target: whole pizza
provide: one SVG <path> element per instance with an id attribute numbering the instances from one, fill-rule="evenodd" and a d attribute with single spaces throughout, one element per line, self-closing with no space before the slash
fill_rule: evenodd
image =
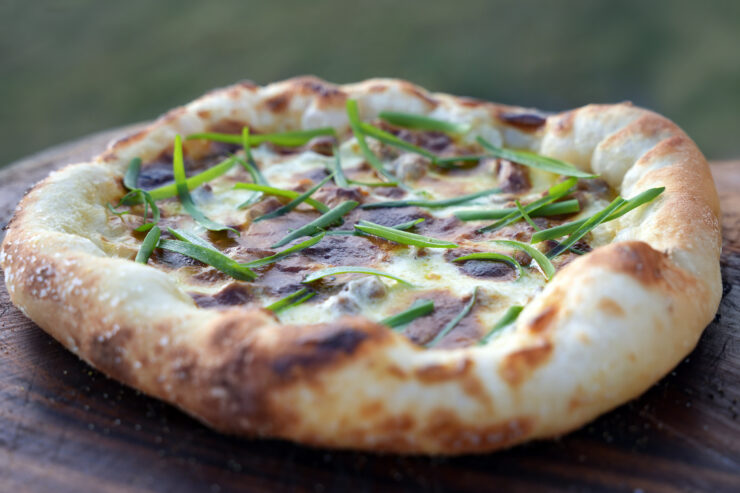
<path id="1" fill-rule="evenodd" d="M 24 313 L 74 353 L 113 378 L 173 404 L 216 429 L 235 434 L 283 438 L 315 446 L 409 453 L 454 454 L 495 450 L 532 439 L 563 435 L 646 390 L 690 352 L 716 311 L 721 294 L 719 206 L 708 165 L 694 143 L 668 119 L 630 104 L 592 105 L 556 114 L 433 93 L 401 80 L 378 79 L 338 86 L 308 76 L 260 87 L 248 82 L 217 90 L 162 117 L 142 131 L 118 141 L 92 161 L 68 166 L 35 186 L 19 204 L 4 241 L 0 258 L 11 299 Z"/>

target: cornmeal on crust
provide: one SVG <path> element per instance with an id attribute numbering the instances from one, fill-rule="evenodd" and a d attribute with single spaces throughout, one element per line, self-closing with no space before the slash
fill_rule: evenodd
<path id="1" fill-rule="evenodd" d="M 491 451 L 533 439 L 562 435 L 645 391 L 690 352 L 717 309 L 721 293 L 719 258 L 721 243 L 718 200 L 707 163 L 695 145 L 672 121 L 631 104 L 593 105 L 549 116 L 530 110 L 433 93 L 401 80 L 379 79 L 337 86 L 309 76 L 260 87 L 247 82 L 215 91 L 165 115 L 143 131 L 118 141 L 93 161 L 67 166 L 36 185 L 20 203 L 2 245 L 1 262 L 11 300 L 41 327 L 84 360 L 114 378 L 175 405 L 218 430 L 242 435 L 279 437 L 315 446 L 408 453 L 451 454 Z M 382 110 L 414 113 L 471 125 L 471 132 L 501 146 L 528 149 L 598 174 L 616 192 L 627 198 L 653 187 L 666 187 L 655 200 L 607 224 L 591 252 L 573 258 L 549 281 L 535 287 L 514 327 L 486 345 L 466 344 L 427 348 L 365 313 L 339 316 L 316 323 L 281 323 L 278 316 L 253 304 L 205 307 L 176 270 L 132 262 L 132 241 L 123 241 L 125 221 L 111 216 L 105 204 L 117 202 L 125 192 L 121 180 L 132 157 L 151 163 L 171 151 L 174 137 L 243 124 L 262 133 L 330 127 L 346 137 L 349 131 L 345 105 L 347 98 L 357 99 L 363 121 L 374 120 Z M 196 159 L 208 151 L 204 141 L 185 141 L 186 158 Z"/>

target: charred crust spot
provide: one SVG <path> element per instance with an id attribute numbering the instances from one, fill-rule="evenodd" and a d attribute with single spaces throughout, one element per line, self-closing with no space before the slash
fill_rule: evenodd
<path id="1" fill-rule="evenodd" d="M 667 266 L 667 255 L 654 249 L 649 244 L 638 241 L 631 241 L 616 244 L 608 249 L 598 249 L 590 255 L 590 260 L 604 265 L 611 270 L 627 274 L 633 277 L 642 284 L 648 286 L 659 283 L 664 280 L 664 270 Z"/>
<path id="2" fill-rule="evenodd" d="M 525 131 L 533 131 L 545 125 L 547 120 L 546 117 L 536 113 L 528 112 L 511 112 L 505 111 L 498 114 L 498 118 L 505 123 Z"/>
<path id="3" fill-rule="evenodd" d="M 563 136 L 571 132 L 573 128 L 574 119 L 576 114 L 574 110 L 573 110 L 562 113 L 555 119 L 554 132 L 559 135 Z"/>
<path id="4" fill-rule="evenodd" d="M 600 300 L 598 304 L 599 309 L 600 309 L 607 314 L 614 317 L 623 317 L 625 314 L 624 309 L 617 302 L 610 298 L 605 297 Z"/>
<path id="5" fill-rule="evenodd" d="M 534 333 L 541 333 L 547 330 L 557 317 L 558 313 L 558 306 L 551 305 L 546 308 L 528 323 L 529 330 Z"/>
<path id="6" fill-rule="evenodd" d="M 473 368 L 473 363 L 469 358 L 465 358 L 443 363 L 435 363 L 424 366 L 415 371 L 415 375 L 422 383 L 429 384 L 433 384 L 453 379 L 460 378 L 468 373 Z"/>
<path id="7" fill-rule="evenodd" d="M 107 330 L 92 334 L 92 336 L 89 340 L 88 357 L 95 367 L 109 375 L 126 383 L 131 383 L 134 381 L 130 364 L 125 357 L 126 353 L 126 346 L 133 336 L 132 330 L 127 328 L 119 328 L 116 324 Z"/>
<path id="8" fill-rule="evenodd" d="M 548 340 L 543 340 L 535 345 L 511 353 L 504 358 L 500 364 L 498 371 L 503 379 L 512 386 L 517 386 L 523 383 L 531 374 L 534 371 L 548 359 L 553 349 L 552 345 Z"/>
<path id="9" fill-rule="evenodd" d="M 286 111 L 290 102 L 292 94 L 290 92 L 286 92 L 271 97 L 265 100 L 264 104 L 267 109 L 274 113 L 281 113 Z"/>
<path id="10" fill-rule="evenodd" d="M 148 136 L 149 129 L 144 129 L 139 131 L 121 138 L 112 143 L 108 151 L 103 155 L 103 160 L 107 162 L 112 161 L 117 158 L 116 152 L 119 148 L 127 145 L 132 144 L 143 139 L 147 134 Z"/>
<path id="11" fill-rule="evenodd" d="M 534 427 L 534 422 L 531 418 L 523 417 L 516 418 L 489 426 L 477 426 L 461 422 L 454 412 L 444 409 L 440 409 L 432 412 L 429 419 L 429 423 L 423 431 L 425 436 L 434 436 L 439 444 L 440 449 L 448 453 L 484 451 L 505 447 L 520 442 L 530 435 Z"/>
<path id="12" fill-rule="evenodd" d="M 408 94 L 409 94 L 424 102 L 431 107 L 435 107 L 440 103 L 432 97 L 425 91 L 411 83 L 406 81 L 402 81 L 401 84 L 402 90 Z"/>
<path id="13" fill-rule="evenodd" d="M 225 306 L 244 305 L 254 300 L 255 296 L 254 289 L 249 285 L 237 283 L 232 283 L 224 288 L 216 294 L 212 296 L 205 295 L 197 293 L 190 293 L 190 295 L 199 307 L 203 308 L 217 306 Z"/>

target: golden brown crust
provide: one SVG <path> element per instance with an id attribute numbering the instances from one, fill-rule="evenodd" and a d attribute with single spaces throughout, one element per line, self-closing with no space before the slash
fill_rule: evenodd
<path id="1" fill-rule="evenodd" d="M 282 437 L 313 445 L 411 453 L 452 454 L 493 450 L 531 439 L 562 434 L 644 391 L 691 350 L 716 309 L 720 295 L 718 202 L 706 161 L 691 140 L 668 119 L 628 104 L 588 106 L 539 120 L 535 111 L 431 93 L 404 81 L 377 79 L 340 87 L 312 77 L 302 77 L 262 87 L 247 82 L 212 92 L 187 106 L 169 112 L 145 130 L 117 142 L 93 162 L 68 167 L 41 182 L 20 203 L 3 244 L 1 261 L 11 299 L 52 336 L 102 371 L 141 390 L 175 404 L 218 429 L 233 433 Z M 221 311 L 201 309 L 163 272 L 116 257 L 106 239 L 112 234 L 102 206 L 118 194 L 125 165 L 132 156 L 152 159 L 170 146 L 174 134 L 201 131 L 227 121 L 246 122 L 263 132 L 330 126 L 347 132 L 344 102 L 349 97 L 357 98 L 364 118 L 385 110 L 418 112 L 469 123 L 494 143 L 525 147 L 599 173 L 627 198 L 653 186 L 666 186 L 666 192 L 648 205 L 607 225 L 615 242 L 570 262 L 523 312 L 514 329 L 487 346 L 447 350 L 422 350 L 398 334 L 358 316 L 314 326 L 280 326 L 269 312 L 236 308 Z"/>

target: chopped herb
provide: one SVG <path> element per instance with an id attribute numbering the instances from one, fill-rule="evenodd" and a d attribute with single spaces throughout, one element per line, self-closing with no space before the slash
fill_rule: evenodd
<path id="1" fill-rule="evenodd" d="M 491 252 L 478 252 L 458 257 L 453 260 L 453 262 L 458 262 L 470 260 L 491 260 L 504 262 L 509 264 L 517 270 L 518 277 L 522 277 L 522 267 L 516 259 L 510 256 L 503 254 Z"/>
<path id="2" fill-rule="evenodd" d="M 288 295 L 273 303 L 265 307 L 265 309 L 270 310 L 274 312 L 278 312 L 287 308 L 290 306 L 293 306 L 294 301 L 302 295 L 308 292 L 308 288 L 302 288 L 297 291 Z"/>
<path id="3" fill-rule="evenodd" d="M 564 242 L 552 249 L 547 255 L 549 258 L 553 258 L 575 244 L 581 238 L 590 231 L 606 220 L 610 214 L 627 202 L 620 197 L 617 197 L 604 209 L 588 218 L 581 226 L 568 236 Z"/>
<path id="4" fill-rule="evenodd" d="M 548 258 L 540 251 L 528 244 L 513 240 L 493 240 L 494 243 L 504 245 L 517 250 L 522 250 L 533 258 L 537 263 L 545 276 L 548 281 L 554 276 L 556 272 L 555 268 Z"/>
<path id="5" fill-rule="evenodd" d="M 458 245 L 445 240 L 441 240 L 385 226 L 366 221 L 361 221 L 354 226 L 357 230 L 383 238 L 400 244 L 431 248 L 456 248 Z"/>
<path id="6" fill-rule="evenodd" d="M 365 122 L 360 122 L 360 129 L 365 135 L 395 147 L 403 149 L 410 152 L 418 154 L 427 158 L 434 162 L 438 158 L 435 154 L 427 150 L 412 144 L 370 124 Z"/>
<path id="7" fill-rule="evenodd" d="M 392 226 L 392 228 L 400 230 L 408 230 L 412 228 L 418 224 L 426 220 L 424 219 L 426 218 L 417 218 L 417 219 L 409 221 Z"/>
<path id="8" fill-rule="evenodd" d="M 471 297 L 467 304 L 463 307 L 462 311 L 451 320 L 430 342 L 426 344 L 427 349 L 435 345 L 447 335 L 472 309 L 476 301 L 478 290 L 478 285 L 473 290 Z"/>
<path id="9" fill-rule="evenodd" d="M 248 127 L 244 127 L 242 133 L 242 146 L 245 153 L 245 160 L 240 160 L 240 162 L 245 169 L 249 172 L 254 182 L 263 185 L 270 185 L 260 171 L 258 166 L 251 153 L 251 143 L 250 145 L 251 138 Z"/>
<path id="10" fill-rule="evenodd" d="M 395 187 L 400 185 L 395 182 L 367 182 L 355 180 L 347 180 L 352 184 L 370 187 Z"/>
<path id="11" fill-rule="evenodd" d="M 346 103 L 346 110 L 352 131 L 365 158 L 372 167 L 381 175 L 396 185 L 398 184 L 396 178 L 389 172 L 385 168 L 383 164 L 368 147 L 364 134 L 362 130 L 357 101 L 349 98 Z"/>
<path id="12" fill-rule="evenodd" d="M 119 217 L 125 215 L 130 214 L 130 211 L 119 211 L 115 210 L 114 206 L 109 202 L 105 205 L 111 213 Z"/>
<path id="13" fill-rule="evenodd" d="M 140 232 L 149 230 L 154 225 L 159 222 L 161 216 L 160 211 L 155 201 L 148 192 L 140 189 L 137 191 L 139 191 L 143 198 L 145 206 L 144 215 L 144 220 L 146 222 L 134 230 Z M 152 211 L 152 222 L 147 224 L 146 220 L 148 213 L 150 207 Z"/>
<path id="14" fill-rule="evenodd" d="M 500 188 L 494 188 L 452 198 L 437 200 L 417 200 L 413 199 L 370 203 L 362 205 L 361 208 L 366 209 L 386 208 L 399 207 L 414 206 L 430 208 L 437 208 L 454 206 L 459 204 L 485 196 L 501 192 Z"/>
<path id="15" fill-rule="evenodd" d="M 209 230 L 214 231 L 231 231 L 238 235 L 239 233 L 236 229 L 223 225 L 211 220 L 197 208 L 190 195 L 186 182 L 181 137 L 176 134 L 173 157 L 173 169 L 176 189 L 181 204 L 187 213 L 199 224 Z"/>
<path id="16" fill-rule="evenodd" d="M 132 190 L 138 189 L 138 180 L 142 163 L 142 160 L 138 157 L 134 157 L 130 162 L 123 180 L 124 185 L 127 189 Z"/>
<path id="17" fill-rule="evenodd" d="M 139 249 L 135 258 L 135 261 L 139 263 L 146 264 L 154 249 L 159 241 L 161 232 L 158 226 L 154 225 L 149 231 L 143 241 Z"/>
<path id="18" fill-rule="evenodd" d="M 334 129 L 330 127 L 325 127 L 317 129 L 253 135 L 250 139 L 250 146 L 254 147 L 263 143 L 268 142 L 285 147 L 297 147 L 305 144 L 313 138 L 317 136 L 326 135 L 335 135 Z M 242 140 L 241 136 L 237 134 L 229 134 L 221 133 L 208 132 L 202 133 L 191 134 L 187 136 L 187 140 L 201 139 L 234 144 L 241 144 Z"/>
<path id="19" fill-rule="evenodd" d="M 412 284 L 400 278 L 376 269 L 357 266 L 339 266 L 322 269 L 311 273 L 301 282 L 306 283 L 310 283 L 322 278 L 329 276 L 352 273 L 356 273 L 386 277 L 409 286 Z"/>
<path id="20" fill-rule="evenodd" d="M 174 237 L 179 240 L 195 244 L 200 246 L 206 248 L 216 251 L 220 253 L 214 246 L 202 238 L 194 234 L 190 233 L 186 231 L 168 228 L 168 232 Z"/>
<path id="21" fill-rule="evenodd" d="M 311 236 L 319 232 L 323 229 L 341 220 L 342 217 L 357 206 L 358 202 L 349 200 L 342 203 L 327 212 L 318 218 L 297 229 L 292 231 L 270 248 L 276 248 L 284 245 L 297 238 L 304 236 Z"/>
<path id="22" fill-rule="evenodd" d="M 177 240 L 161 240 L 159 244 L 160 248 L 176 252 L 197 260 L 211 266 L 220 271 L 238 280 L 247 281 L 254 281 L 258 276 L 249 268 L 240 264 L 227 256 L 211 248 L 205 247 L 198 244 Z"/>
<path id="23" fill-rule="evenodd" d="M 666 187 L 658 187 L 649 189 L 628 200 L 618 209 L 602 222 L 607 222 L 618 218 L 643 204 L 650 202 L 662 193 Z M 580 220 L 571 222 L 541 231 L 536 233 L 532 236 L 531 243 L 536 243 L 547 240 L 554 239 L 567 235 L 575 231 L 589 219 L 585 218 Z"/>
<path id="24" fill-rule="evenodd" d="M 443 168 L 456 168 L 459 166 L 454 166 L 454 163 L 461 162 L 467 163 L 468 162 L 476 162 L 482 159 L 490 157 L 486 155 L 466 155 L 462 156 L 439 157 L 435 160 L 433 164 Z"/>
<path id="25" fill-rule="evenodd" d="M 429 314 L 435 309 L 433 300 L 417 299 L 409 308 L 397 314 L 387 317 L 379 322 L 392 328 L 399 328 L 404 326 L 416 319 Z"/>
<path id="26" fill-rule="evenodd" d="M 476 344 L 483 345 L 487 343 L 492 335 L 497 332 L 515 322 L 524 307 L 519 305 L 511 305 L 504 314 L 481 340 Z"/>
<path id="27" fill-rule="evenodd" d="M 208 182 L 224 174 L 232 168 L 236 162 L 236 158 L 231 156 L 210 168 L 200 173 L 194 175 L 186 180 L 188 190 L 192 190 L 203 184 Z M 177 191 L 176 184 L 171 184 L 162 186 L 148 191 L 154 200 L 162 200 L 168 198 L 177 196 Z"/>
<path id="28" fill-rule="evenodd" d="M 517 199 L 515 199 L 515 205 L 520 214 L 524 219 L 536 232 L 541 230 L 533 221 L 525 209 L 521 205 L 520 201 Z"/>
<path id="29" fill-rule="evenodd" d="M 312 246 L 320 242 L 326 234 L 323 231 L 322 233 L 302 242 L 267 257 L 262 258 L 242 264 L 252 268 L 261 266 L 273 263 L 284 257 L 296 252 Z"/>
<path id="30" fill-rule="evenodd" d="M 570 193 L 571 188 L 576 184 L 577 179 L 573 177 L 555 185 L 549 188 L 547 195 L 529 204 L 524 207 L 527 213 L 531 213 L 546 205 L 552 203 Z M 522 218 L 520 211 L 516 210 L 511 213 L 506 215 L 498 221 L 490 225 L 476 230 L 481 233 L 484 232 L 495 231 L 515 222 Z"/>
<path id="31" fill-rule="evenodd" d="M 528 151 L 518 151 L 510 149 L 503 149 L 492 144 L 481 137 L 477 137 L 477 142 L 494 156 L 508 160 L 522 165 L 566 176 L 570 176 L 582 178 L 594 178 L 598 176 L 581 170 L 571 164 L 565 162 L 560 160 L 544 156 Z"/>
<path id="32" fill-rule="evenodd" d="M 334 159 L 333 162 L 333 166 L 332 170 L 334 175 L 334 180 L 337 186 L 343 188 L 348 188 L 349 184 L 342 167 L 340 154 L 339 150 L 335 144 L 332 145 Z"/>
<path id="33" fill-rule="evenodd" d="M 548 204 L 540 207 L 533 211 L 527 213 L 532 217 L 549 216 L 574 213 L 580 211 L 579 202 L 575 199 L 565 200 L 565 201 Z M 466 210 L 454 212 L 455 216 L 464 221 L 484 220 L 493 219 L 500 219 L 518 211 L 518 208 L 505 208 L 496 210 Z"/>
<path id="34" fill-rule="evenodd" d="M 470 130 L 470 124 L 454 123 L 441 120 L 422 115 L 398 112 L 384 111 L 379 114 L 380 118 L 393 125 L 410 129 L 438 131 L 453 134 L 463 134 Z"/>
<path id="35" fill-rule="evenodd" d="M 424 221 L 424 218 L 420 218 L 413 220 L 398 224 L 390 227 L 391 228 L 404 231 L 408 230 L 412 228 L 416 225 Z M 333 231 L 327 231 L 326 234 L 329 235 L 345 235 L 366 236 L 366 234 L 361 231 L 355 230 L 335 230 Z"/>
<path id="36" fill-rule="evenodd" d="M 286 310 L 294 307 L 301 304 L 315 296 L 318 293 L 314 292 L 309 292 L 301 297 L 297 300 L 281 308 L 280 311 Z"/>
<path id="37" fill-rule="evenodd" d="M 237 183 L 233 189 L 249 190 L 251 191 L 262 192 L 269 195 L 284 197 L 293 199 L 297 198 L 302 194 L 299 192 L 269 186 L 252 183 Z M 329 211 L 329 208 L 324 204 L 312 198 L 308 198 L 304 201 L 320 212 L 325 213 Z"/>
<path id="38" fill-rule="evenodd" d="M 319 189 L 332 179 L 334 175 L 330 174 L 314 186 L 294 199 L 292 201 L 270 213 L 260 216 L 254 219 L 253 222 L 258 222 L 263 220 L 270 219 L 284 215 L 296 208 L 299 205 L 305 201 Z"/>

